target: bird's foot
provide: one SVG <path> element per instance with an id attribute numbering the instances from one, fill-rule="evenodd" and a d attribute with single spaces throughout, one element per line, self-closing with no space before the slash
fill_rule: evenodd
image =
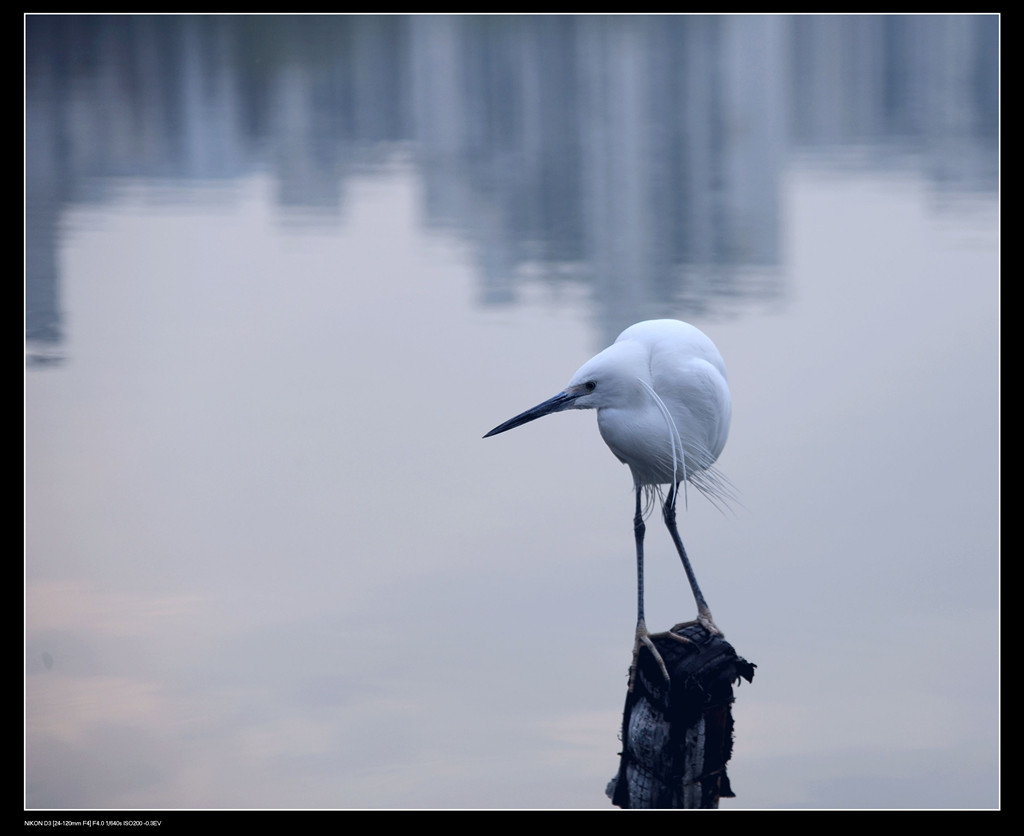
<path id="1" fill-rule="evenodd" d="M 647 629 L 645 623 L 641 620 L 637 625 L 632 662 L 629 673 L 628 691 L 632 691 L 634 686 L 638 667 L 639 654 L 641 646 L 646 647 L 654 658 L 659 667 L 667 685 L 671 686 L 671 678 L 663 658 L 652 641 L 652 636 L 659 637 L 666 636 L 682 643 L 693 644 L 690 639 L 670 632 L 666 633 L 651 634 Z"/>
<path id="2" fill-rule="evenodd" d="M 631 665 L 629 670 L 628 691 L 632 692 L 635 684 L 641 646 L 645 646 L 658 664 L 667 683 L 671 681 L 664 661 L 650 638 L 650 634 L 643 622 L 637 624 Z"/>
<path id="3" fill-rule="evenodd" d="M 683 637 L 676 635 L 675 631 L 691 626 L 698 625 L 702 627 L 712 635 L 724 638 L 724 634 L 713 621 L 710 610 L 705 609 L 698 612 L 697 618 L 691 621 L 681 623 L 674 625 L 669 633 L 665 634 L 682 639 Z"/>
<path id="4" fill-rule="evenodd" d="M 684 628 L 696 625 L 700 626 L 713 636 L 724 638 L 724 634 L 713 621 L 710 610 L 704 608 L 699 611 L 696 619 L 676 624 L 669 631 L 651 634 L 647 629 L 644 621 L 640 620 L 637 624 L 632 663 L 630 668 L 628 690 L 632 692 L 635 682 L 641 645 L 646 647 L 650 652 L 658 665 L 667 684 L 671 685 L 671 679 L 667 667 L 661 654 L 654 645 L 653 638 L 667 638 L 683 644 L 695 645 L 694 641 L 680 633 Z"/>

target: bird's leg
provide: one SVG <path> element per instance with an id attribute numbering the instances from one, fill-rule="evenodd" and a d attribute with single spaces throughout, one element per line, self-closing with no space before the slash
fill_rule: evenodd
<path id="1" fill-rule="evenodd" d="M 667 683 L 671 681 L 664 661 L 652 642 L 649 632 L 646 627 L 644 615 L 644 605 L 643 544 L 645 532 L 642 504 L 642 486 L 637 485 L 636 490 L 636 510 L 634 518 L 634 533 L 636 544 L 638 588 L 638 613 L 632 663 L 630 668 L 628 690 L 632 692 L 635 681 L 641 644 L 646 646 L 658 664 Z"/>
<path id="2" fill-rule="evenodd" d="M 697 605 L 698 615 L 696 620 L 675 625 L 672 630 L 695 623 L 699 624 L 711 633 L 721 636 L 725 634 L 714 624 L 710 610 L 703 596 L 677 529 L 676 520 L 676 500 L 678 492 L 678 486 L 673 484 L 663 505 L 663 517 L 681 560 Z M 676 635 L 670 632 L 666 635 Z"/>

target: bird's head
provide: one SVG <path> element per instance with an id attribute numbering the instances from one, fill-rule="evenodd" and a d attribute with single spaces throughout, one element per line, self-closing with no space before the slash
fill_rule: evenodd
<path id="1" fill-rule="evenodd" d="M 639 370 L 636 365 L 640 358 L 635 346 L 625 341 L 614 344 L 586 362 L 574 375 L 565 389 L 553 397 L 512 418 L 488 432 L 484 437 L 490 437 L 530 422 L 549 414 L 570 409 L 600 409 L 604 407 L 623 404 L 627 398 L 640 395 L 637 380 Z"/>

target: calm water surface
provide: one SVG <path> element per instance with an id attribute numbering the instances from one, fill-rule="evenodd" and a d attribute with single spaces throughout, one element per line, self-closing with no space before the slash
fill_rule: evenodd
<path id="1" fill-rule="evenodd" d="M 630 476 L 601 443 L 592 414 L 566 413 L 483 442 L 487 429 L 560 390 L 576 368 L 631 322 L 664 315 L 690 320 L 710 334 L 726 357 L 734 399 L 733 433 L 719 464 L 740 495 L 724 515 L 694 492 L 679 523 L 717 622 L 758 675 L 738 691 L 730 808 L 981 808 L 998 806 L 998 17 L 63 17 L 26 19 L 26 806 L 32 808 L 607 808 L 635 616 Z M 669 541 L 650 521 L 648 623 L 656 630 L 692 616 L 692 600 Z"/>

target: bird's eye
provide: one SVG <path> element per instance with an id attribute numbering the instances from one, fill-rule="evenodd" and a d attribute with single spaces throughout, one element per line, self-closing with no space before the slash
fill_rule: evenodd
<path id="1" fill-rule="evenodd" d="M 596 387 L 596 383 L 593 381 L 587 381 L 584 385 L 585 389 L 589 392 L 594 391 Z"/>

